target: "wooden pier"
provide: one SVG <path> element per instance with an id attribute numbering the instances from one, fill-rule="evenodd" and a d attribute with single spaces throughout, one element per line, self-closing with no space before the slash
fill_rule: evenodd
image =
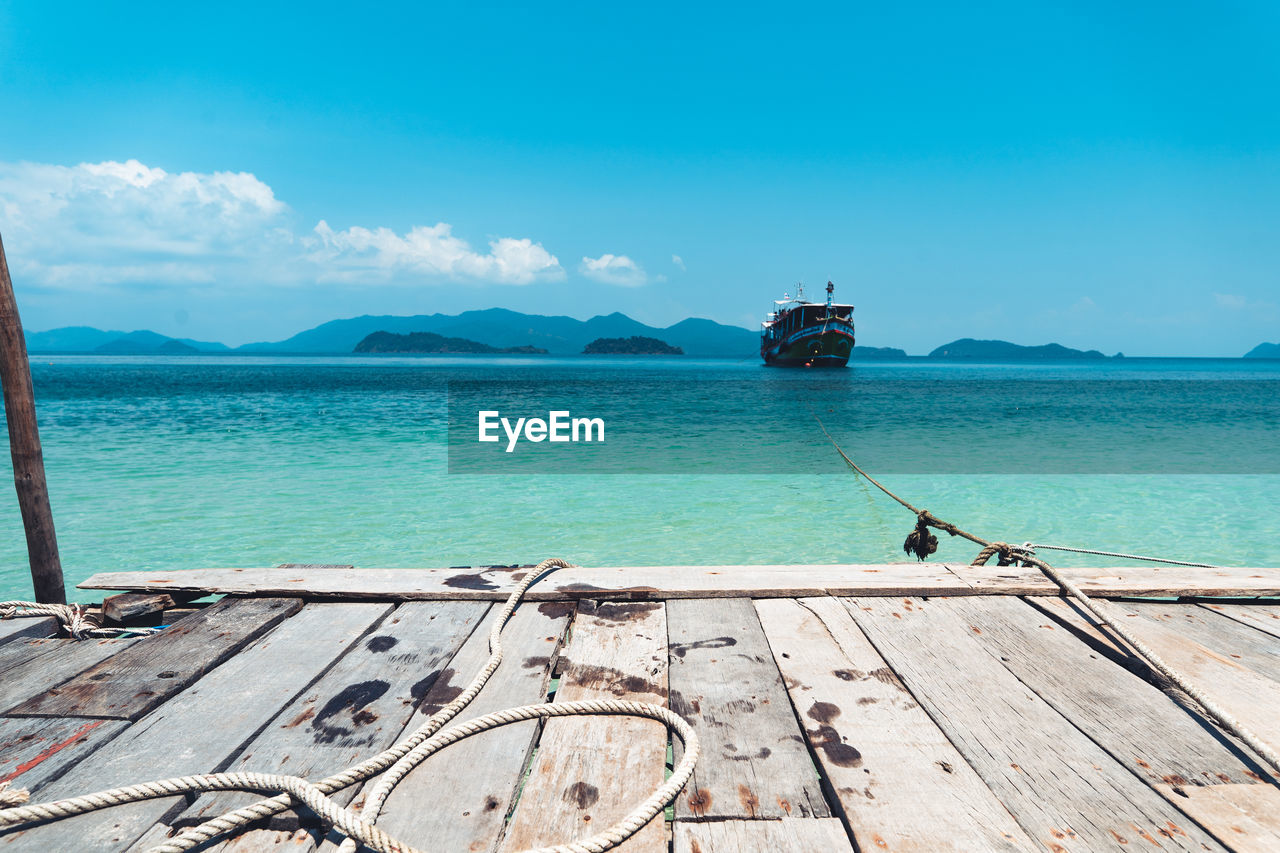
<path id="1" fill-rule="evenodd" d="M 1033 569 L 925 564 L 883 566 L 574 568 L 558 571 L 534 586 L 503 634 L 506 660 L 461 719 L 528 703 L 617 697 L 666 705 L 692 723 L 703 746 L 693 778 L 669 812 L 618 848 L 626 853 L 752 851 L 929 851 L 1280 850 L 1280 791 L 1260 760 L 1214 725 Z M 486 659 L 489 624 L 525 568 L 390 570 L 294 566 L 277 568 L 105 574 L 81 584 L 86 588 L 224 596 L 209 606 L 169 611 L 181 617 L 155 637 L 93 641 L 58 639 L 51 618 L 0 621 L 0 778 L 44 801 L 170 776 L 221 770 L 255 770 L 320 778 L 385 749 L 458 694 Z M 663 725 L 647 719 L 595 717 L 519 723 L 466 740 L 430 758 L 394 790 L 378 825 L 411 844 L 441 852 L 504 853 L 584 838 L 622 817 L 654 790 L 679 755 Z M 1114 616 L 1263 740 L 1280 745 L 1280 569 L 1063 569 Z M 141 851 L 187 827 L 257 798 L 221 792 L 133 804 L 0 835 L 0 851 Z M 339 841 L 301 809 L 208 849 L 230 851 L 334 851 Z M 335 797 L 360 805 L 357 787 Z"/>

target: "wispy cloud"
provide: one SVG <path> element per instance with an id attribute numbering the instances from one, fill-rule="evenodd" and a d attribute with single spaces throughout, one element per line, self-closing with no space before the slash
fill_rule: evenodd
<path id="1" fill-rule="evenodd" d="M 494 237 L 485 252 L 475 250 L 446 223 L 414 227 L 402 235 L 384 227 L 335 230 L 323 220 L 308 232 L 298 233 L 297 216 L 262 180 L 246 172 L 174 173 L 131 160 L 65 166 L 34 163 L 0 163 L 0 225 L 15 272 L 22 276 L 24 285 L 67 290 L 95 290 L 105 286 L 293 285 L 314 282 L 431 284 L 444 281 L 483 282 L 520 285 L 566 277 L 557 257 L 529 238 Z"/>
<path id="2" fill-rule="evenodd" d="M 672 263 L 682 271 L 687 271 L 685 263 L 680 255 L 674 254 L 671 257 Z"/>
<path id="3" fill-rule="evenodd" d="M 1244 309 L 1247 305 L 1247 301 L 1242 295 L 1215 293 L 1214 296 L 1216 304 L 1220 307 L 1236 310 Z"/>
<path id="4" fill-rule="evenodd" d="M 645 272 L 634 260 L 625 255 L 617 255 L 606 253 L 597 258 L 583 257 L 579 271 L 586 277 L 596 281 L 619 286 L 638 286 L 644 284 L 647 279 Z"/>

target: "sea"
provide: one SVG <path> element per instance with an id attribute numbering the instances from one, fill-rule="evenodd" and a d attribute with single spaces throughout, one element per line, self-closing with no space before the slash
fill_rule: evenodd
<path id="1" fill-rule="evenodd" d="M 558 556 L 586 566 L 878 563 L 913 560 L 902 549 L 914 517 L 846 467 L 834 444 L 905 499 L 986 538 L 1155 555 L 1233 567 L 1280 566 L 1280 361 L 1149 359 L 983 364 L 920 360 L 854 362 L 843 371 L 764 368 L 755 359 L 484 357 L 33 356 L 32 368 L 51 501 L 69 594 L 78 601 L 101 596 L 69 587 L 99 572 L 320 563 L 390 568 L 518 564 Z M 14 492 L 0 493 L 0 599 L 31 596 L 22 524 Z M 497 420 L 599 419 L 601 440 L 538 441 L 538 427 L 481 442 L 480 411 Z M 968 563 L 976 548 L 943 534 L 935 559 Z M 1128 560 L 1042 551 L 1057 565 L 1126 565 Z"/>

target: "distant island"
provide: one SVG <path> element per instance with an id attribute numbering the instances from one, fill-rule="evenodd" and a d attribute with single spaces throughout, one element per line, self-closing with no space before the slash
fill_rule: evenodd
<path id="1" fill-rule="evenodd" d="M 629 338 L 597 338 L 586 345 L 582 352 L 587 355 L 684 355 L 683 349 L 677 346 L 672 346 L 656 338 L 644 336 L 633 336 Z"/>
<path id="2" fill-rule="evenodd" d="M 1004 341 L 963 338 L 934 349 L 928 356 L 932 359 L 967 360 L 987 360 L 996 361 L 1106 359 L 1106 355 L 1096 350 L 1084 351 L 1070 348 L 1054 343 L 1038 346 L 1023 346 Z"/>
<path id="3" fill-rule="evenodd" d="M 383 331 L 379 331 L 370 334 L 360 341 L 352 351 L 356 353 L 371 354 L 520 354 L 542 355 L 548 354 L 548 350 L 528 345 L 498 348 L 468 339 L 448 337 L 430 332 L 415 332 L 407 334 L 399 334 Z"/>
<path id="4" fill-rule="evenodd" d="M 1269 343 L 1263 342 L 1245 354 L 1244 358 L 1265 359 L 1280 359 L 1280 343 Z"/>
<path id="5" fill-rule="evenodd" d="M 851 351 L 850 358 L 854 360 L 904 360 L 908 358 L 906 352 L 902 349 L 887 347 L 872 347 L 855 345 Z"/>

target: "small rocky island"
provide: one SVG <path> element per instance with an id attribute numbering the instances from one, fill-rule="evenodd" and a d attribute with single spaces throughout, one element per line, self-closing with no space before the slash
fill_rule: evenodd
<path id="1" fill-rule="evenodd" d="M 352 352 L 366 354 L 527 354 L 538 355 L 547 354 L 547 350 L 529 345 L 515 347 L 499 348 L 467 339 L 446 337 L 432 332 L 416 332 L 401 334 L 379 331 L 368 335 L 357 344 Z"/>
<path id="2" fill-rule="evenodd" d="M 633 336 L 629 338 L 598 338 L 585 346 L 583 351 L 584 355 L 684 355 L 682 348 L 670 345 L 658 339 L 644 336 Z"/>
<path id="3" fill-rule="evenodd" d="M 963 338 L 941 346 L 929 353 L 929 358 L 936 359 L 1004 361 L 1102 359 L 1108 358 L 1102 352 L 1095 350 L 1084 351 L 1070 348 L 1054 343 L 1037 346 L 1023 346 L 1000 340 L 979 340 Z"/>

